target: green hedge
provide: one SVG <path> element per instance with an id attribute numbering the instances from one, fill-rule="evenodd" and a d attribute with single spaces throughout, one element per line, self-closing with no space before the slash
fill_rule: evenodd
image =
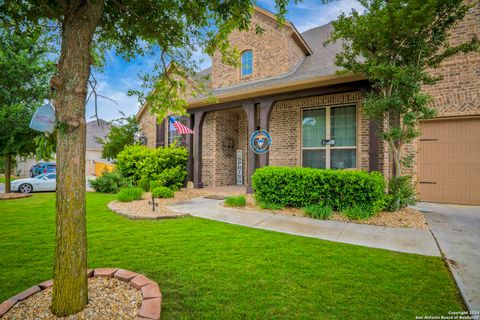
<path id="1" fill-rule="evenodd" d="M 123 176 L 131 179 L 137 185 L 148 191 L 152 181 L 156 182 L 155 186 L 165 186 L 177 191 L 182 186 L 187 173 L 186 170 L 186 163 L 188 159 L 188 152 L 186 148 L 173 146 L 169 147 L 150 149 L 144 146 L 135 145 L 127 147 L 117 155 L 117 159 L 116 166 Z"/>
<path id="2" fill-rule="evenodd" d="M 330 206 L 334 211 L 341 211 L 347 208 L 360 206 L 377 212 L 384 208 L 385 196 L 385 181 L 383 176 L 377 172 L 370 173 L 362 171 L 319 169 L 296 167 L 265 167 L 256 170 L 252 178 L 256 201 L 260 203 L 269 203 L 298 208 L 320 203 L 326 206 Z"/>

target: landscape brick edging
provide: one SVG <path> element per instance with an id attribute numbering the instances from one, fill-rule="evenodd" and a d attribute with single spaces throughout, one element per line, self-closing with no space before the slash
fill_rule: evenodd
<path id="1" fill-rule="evenodd" d="M 160 319 L 162 296 L 158 284 L 145 276 L 128 270 L 115 268 L 99 268 L 95 269 L 88 269 L 87 272 L 88 277 L 102 277 L 115 278 L 121 281 L 128 283 L 133 287 L 141 291 L 143 299 L 142 303 L 137 315 L 134 320 L 151 319 L 156 320 Z M 8 299 L 0 304 L 0 318 L 10 310 L 17 302 L 22 301 L 34 294 L 53 286 L 53 280 L 50 279 L 32 287 Z"/>
<path id="2" fill-rule="evenodd" d="M 138 215 L 130 213 L 125 210 L 111 207 L 113 203 L 116 203 L 116 201 L 112 201 L 107 204 L 108 208 L 115 213 L 121 216 L 123 216 L 129 219 L 134 220 L 153 220 L 168 219 L 172 219 L 190 216 L 191 215 L 187 213 L 179 214 L 181 213 L 171 214 L 167 214 L 159 215 L 155 214 L 149 215 Z"/>

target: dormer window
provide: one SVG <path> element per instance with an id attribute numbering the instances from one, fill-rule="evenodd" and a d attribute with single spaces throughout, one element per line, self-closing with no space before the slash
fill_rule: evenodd
<path id="1" fill-rule="evenodd" d="M 246 77 L 252 75 L 253 71 L 253 54 L 251 50 L 247 50 L 241 53 L 241 75 L 242 77 Z"/>

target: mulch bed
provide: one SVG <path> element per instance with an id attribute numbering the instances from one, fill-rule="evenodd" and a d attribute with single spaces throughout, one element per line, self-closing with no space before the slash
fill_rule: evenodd
<path id="1" fill-rule="evenodd" d="M 0 193 L 0 200 L 10 200 L 24 198 L 29 197 L 33 194 L 14 193 Z"/>
<path id="2" fill-rule="evenodd" d="M 339 213 L 334 213 L 330 220 L 372 225 L 381 226 L 406 228 L 429 229 L 428 225 L 422 213 L 416 210 L 409 208 L 404 208 L 395 212 L 381 212 L 371 218 L 363 220 L 350 220 L 341 214 Z M 301 208 L 284 208 L 280 210 L 272 210 L 262 209 L 257 206 L 252 195 L 247 195 L 247 203 L 245 207 L 239 209 L 267 212 L 277 214 L 282 214 L 294 216 L 306 216 Z"/>
<path id="3" fill-rule="evenodd" d="M 170 210 L 167 207 L 176 203 L 187 200 L 202 197 L 213 197 L 217 199 L 223 199 L 228 195 L 238 193 L 238 189 L 231 190 L 227 187 L 225 188 L 214 188 L 192 189 L 183 188 L 175 193 L 174 198 L 160 199 L 155 199 L 155 202 L 159 204 L 155 209 L 155 211 L 152 211 L 152 205 L 148 202 L 152 200 L 151 198 L 151 193 L 144 193 L 142 200 L 127 202 L 112 201 L 108 204 L 108 208 L 118 214 L 133 220 L 140 220 L 147 219 L 151 220 L 162 219 L 177 218 L 187 216 L 189 214 L 180 214 Z"/>
<path id="4" fill-rule="evenodd" d="M 0 318 L 5 319 L 55 319 L 83 320 L 118 319 L 122 320 L 141 319 L 160 319 L 161 294 L 158 285 L 144 276 L 127 270 L 107 268 L 101 268 L 89 271 L 88 285 L 89 289 L 89 298 L 87 306 L 79 313 L 65 317 L 57 317 L 50 311 L 53 281 L 49 280 L 30 288 L 0 304 Z"/>

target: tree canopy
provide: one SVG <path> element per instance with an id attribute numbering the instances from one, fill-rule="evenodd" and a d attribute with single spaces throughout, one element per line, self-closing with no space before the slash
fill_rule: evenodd
<path id="1" fill-rule="evenodd" d="M 442 79 L 431 74 L 432 69 L 438 68 L 442 61 L 457 54 L 478 50 L 479 44 L 478 39 L 474 38 L 454 46 L 450 42 L 451 30 L 464 18 L 468 11 L 475 3 L 468 3 L 462 0 L 358 0 L 366 8 L 365 12 L 352 11 L 351 15 L 342 14 L 338 20 L 333 22 L 334 30 L 329 41 L 340 41 L 343 46 L 342 52 L 337 54 L 335 62 L 345 71 L 365 75 L 370 81 L 373 88 L 363 103 L 365 115 L 377 121 L 383 126 L 382 136 L 388 143 L 393 155 L 393 175 L 402 176 L 402 166 L 409 163 L 413 155 L 402 155 L 404 145 L 413 141 L 420 134 L 417 121 L 433 117 L 435 113 L 431 103 L 432 98 L 422 90 L 425 86 L 434 84 Z"/>
<path id="2" fill-rule="evenodd" d="M 192 58 L 197 49 L 210 54 L 218 50 L 226 60 L 231 62 L 236 52 L 228 45 L 228 34 L 235 29 L 244 30 L 248 28 L 254 4 L 253 0 L 192 0 L 170 1 L 166 0 L 5 0 L 0 3 L 0 21 L 21 27 L 33 23 L 43 27 L 45 33 L 58 36 L 60 53 L 56 72 L 50 81 L 53 92 L 53 103 L 56 109 L 57 142 L 56 151 L 57 156 L 56 239 L 52 312 L 58 316 L 65 316 L 82 310 L 86 304 L 88 295 L 86 274 L 87 262 L 85 206 L 85 103 L 87 95 L 87 86 L 92 66 L 101 67 L 106 49 L 112 49 L 127 61 L 138 56 L 158 53 L 159 59 L 153 75 L 145 75 L 145 80 L 150 80 L 150 89 L 155 82 L 155 91 L 149 98 L 158 114 L 169 110 L 177 114 L 183 114 L 185 103 L 180 95 L 190 74 L 196 70 L 196 65 Z M 280 17 L 285 11 L 287 0 L 275 0 Z M 177 66 L 172 77 L 164 72 L 170 62 Z"/>
<path id="3" fill-rule="evenodd" d="M 12 157 L 19 156 L 25 157 L 34 153 L 35 149 L 34 139 L 42 134 L 29 128 L 29 123 L 37 107 L 49 96 L 49 79 L 52 74 L 53 66 L 47 58 L 49 47 L 46 38 L 42 36 L 41 29 L 33 26 L 23 30 L 14 26 L 10 26 L 1 24 L 0 33 L 0 79 L 0 156 L 5 157 L 6 169 L 6 191 L 10 192 L 10 165 L 12 161 Z"/>

